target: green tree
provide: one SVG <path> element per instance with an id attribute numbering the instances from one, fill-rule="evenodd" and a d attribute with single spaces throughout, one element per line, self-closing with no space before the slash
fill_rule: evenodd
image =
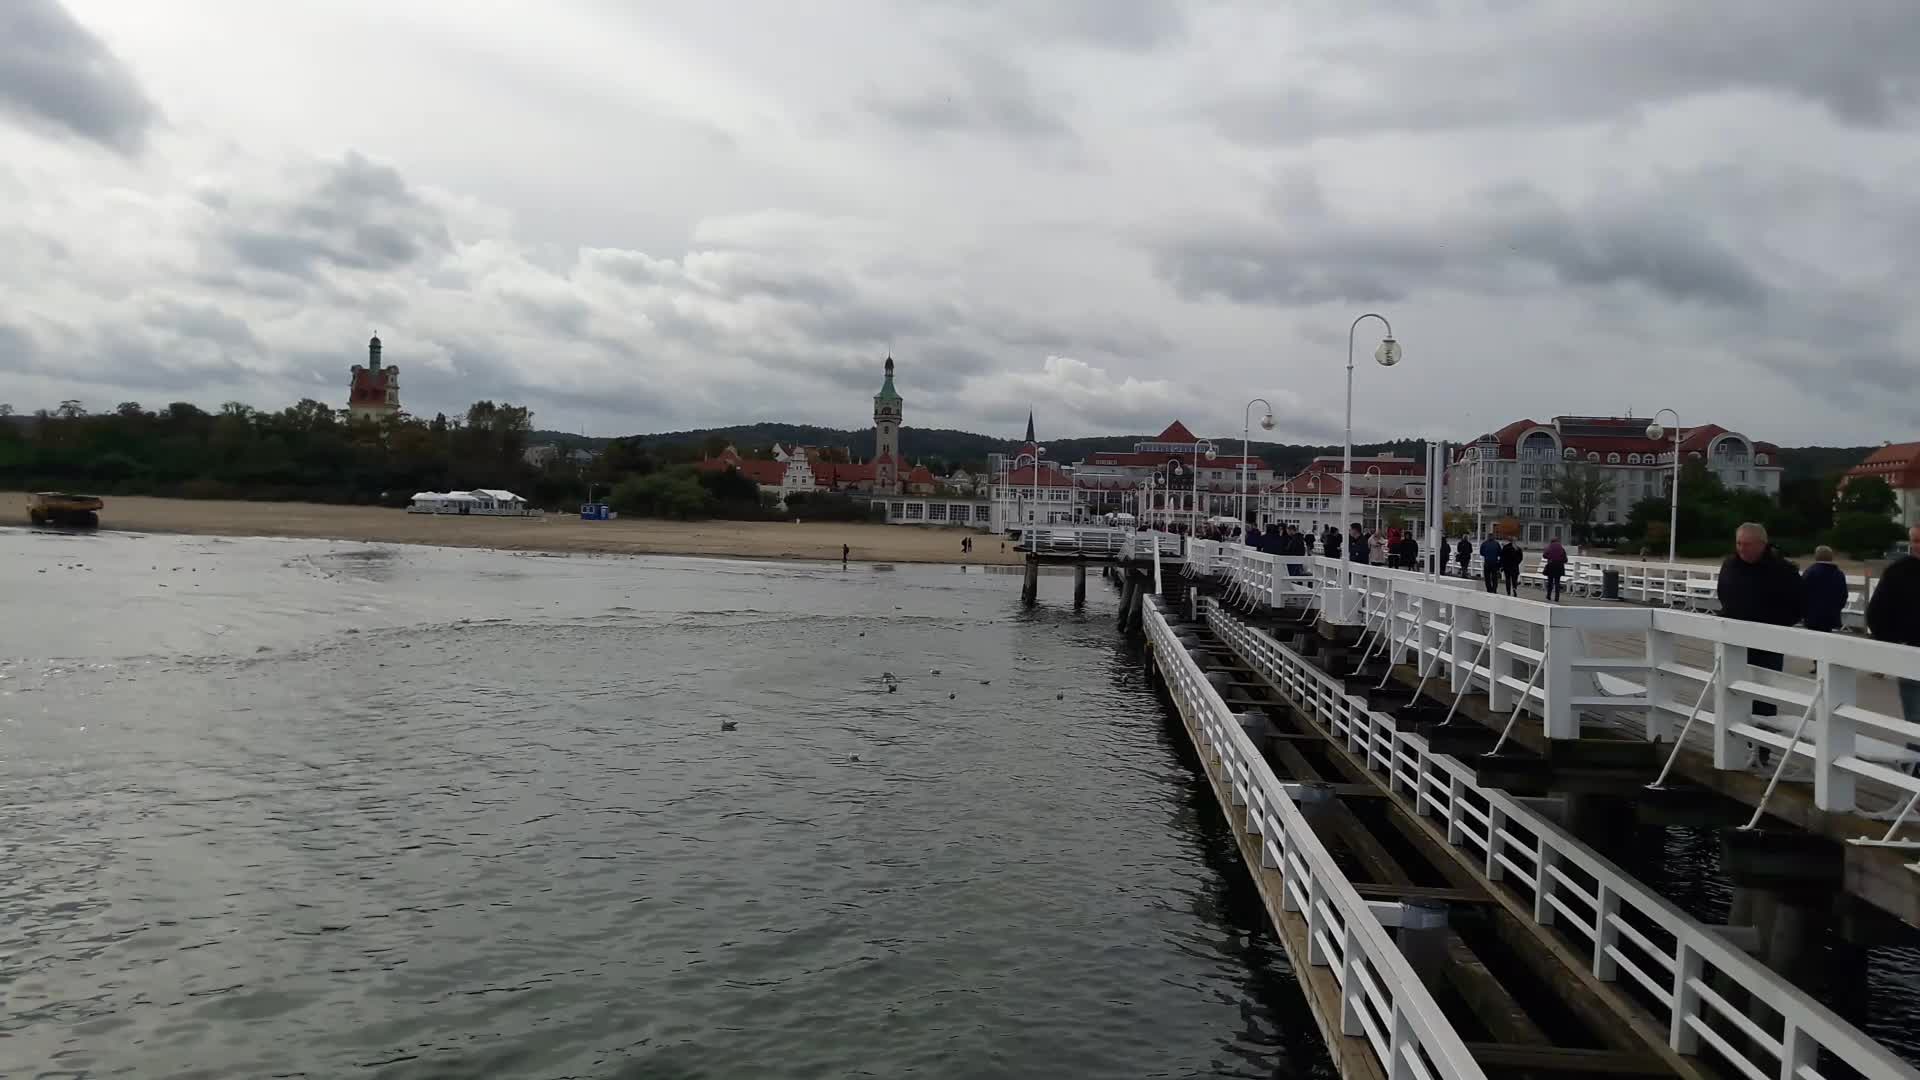
<path id="1" fill-rule="evenodd" d="M 1825 543 L 1860 560 L 1879 558 L 1906 533 L 1901 525 L 1880 513 L 1843 510 L 1835 515 L 1834 525 L 1824 538 Z"/>
<path id="2" fill-rule="evenodd" d="M 1573 465 L 1559 470 L 1543 482 L 1541 496 L 1561 508 L 1569 522 L 1576 540 L 1583 543 L 1590 537 L 1593 522 L 1602 506 L 1614 499 L 1616 484 L 1610 473 L 1592 465 Z"/>
<path id="3" fill-rule="evenodd" d="M 1891 518 L 1898 514 L 1898 501 L 1893 490 L 1882 477 L 1875 476 L 1853 478 L 1840 490 L 1835 509 L 1836 527 L 1840 516 L 1848 514 L 1878 515 L 1882 517 Z"/>

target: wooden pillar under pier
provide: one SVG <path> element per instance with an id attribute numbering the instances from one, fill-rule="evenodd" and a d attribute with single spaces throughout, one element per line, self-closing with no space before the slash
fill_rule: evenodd
<path id="1" fill-rule="evenodd" d="M 1039 561 L 1030 554 L 1026 560 L 1022 594 L 1023 603 L 1030 606 L 1036 603 L 1039 574 Z"/>
<path id="2" fill-rule="evenodd" d="M 1073 602 L 1075 608 L 1083 607 L 1086 599 L 1086 565 L 1084 561 L 1075 564 Z"/>

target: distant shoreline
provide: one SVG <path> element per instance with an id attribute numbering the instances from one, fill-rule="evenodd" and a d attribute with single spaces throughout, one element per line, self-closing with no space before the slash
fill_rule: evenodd
<path id="1" fill-rule="evenodd" d="M 1022 557 L 999 537 L 970 530 L 854 523 L 730 522 L 684 522 L 644 519 L 586 522 L 573 515 L 552 514 L 536 519 L 414 514 L 402 510 L 367 506 L 107 496 L 99 531 L 162 533 L 239 537 L 275 537 L 459 547 L 547 553 L 694 556 L 771 560 L 840 561 L 842 544 L 849 546 L 851 561 L 938 564 L 1017 564 Z M 0 525 L 28 526 L 25 492 L 0 492 Z M 975 552 L 962 554 L 961 539 L 973 537 Z"/>

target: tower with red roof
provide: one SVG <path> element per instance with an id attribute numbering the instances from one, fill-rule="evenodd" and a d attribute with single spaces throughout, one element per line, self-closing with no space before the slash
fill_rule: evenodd
<path id="1" fill-rule="evenodd" d="M 368 344 L 369 360 L 367 366 L 355 365 L 351 367 L 348 411 L 351 419 L 377 421 L 400 412 L 398 368 L 394 366 L 382 366 L 382 342 L 376 334 Z"/>

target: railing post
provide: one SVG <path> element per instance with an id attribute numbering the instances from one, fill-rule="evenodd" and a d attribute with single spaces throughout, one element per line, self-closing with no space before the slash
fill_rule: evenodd
<path id="1" fill-rule="evenodd" d="M 1692 1055 L 1698 1052 L 1700 1038 L 1688 1020 L 1700 1012 L 1701 997 L 1691 984 L 1700 979 L 1703 971 L 1703 958 L 1682 940 L 1678 943 L 1671 989 L 1672 1011 L 1670 1021 L 1669 1046 L 1678 1053 Z"/>
<path id="2" fill-rule="evenodd" d="M 1469 667 L 1473 661 L 1476 649 L 1462 634 L 1478 623 L 1478 614 L 1475 610 L 1456 603 L 1451 608 L 1450 619 L 1450 635 L 1449 690 L 1456 694 L 1467 688 L 1471 678 Z"/>
<path id="3" fill-rule="evenodd" d="M 1308 868 L 1306 915 L 1309 965 L 1326 967 L 1328 960 L 1321 939 L 1323 911 L 1321 880 Z"/>
<path id="4" fill-rule="evenodd" d="M 1506 820 L 1504 812 L 1496 805 L 1489 803 L 1487 817 L 1487 839 L 1485 855 L 1485 875 L 1489 881 L 1503 881 L 1505 869 L 1498 859 L 1504 845 L 1502 831 Z"/>
<path id="5" fill-rule="evenodd" d="M 1613 918 L 1620 911 L 1620 897 L 1603 881 L 1596 881 L 1597 893 L 1596 916 L 1592 970 L 1595 977 L 1604 981 L 1613 981 L 1617 976 L 1617 962 L 1607 951 L 1616 945 L 1619 937 L 1618 929 L 1613 923 Z"/>
<path id="6" fill-rule="evenodd" d="M 1536 838 L 1534 921 L 1541 926 L 1553 926 L 1558 912 L 1549 899 L 1553 893 L 1555 881 L 1550 869 L 1558 862 L 1558 853 L 1549 845 L 1547 837 L 1543 834 Z"/>
<path id="7" fill-rule="evenodd" d="M 1572 664 L 1579 640 L 1578 630 L 1569 626 L 1559 626 L 1549 623 L 1543 630 L 1543 663 L 1547 666 L 1543 674 L 1543 724 L 1547 739 L 1578 739 L 1580 735 L 1580 718 L 1571 703 L 1574 693 Z"/>
<path id="8" fill-rule="evenodd" d="M 1672 698 L 1670 688 L 1674 681 L 1672 676 L 1663 673 L 1662 666 L 1672 662 L 1675 657 L 1674 641 L 1671 634 L 1657 629 L 1649 629 L 1647 636 L 1647 669 L 1646 683 L 1648 699 L 1646 718 L 1646 737 L 1651 741 L 1666 741 L 1678 736 L 1673 718 L 1660 706 Z"/>
<path id="9" fill-rule="evenodd" d="M 1738 768 L 1735 758 L 1735 740 L 1730 729 L 1737 720 L 1732 714 L 1735 699 L 1730 689 L 1736 663 L 1743 673 L 1746 667 L 1745 650 L 1718 640 L 1714 645 L 1716 664 L 1716 670 L 1712 696 L 1714 705 L 1713 764 L 1716 771 Z"/>
<path id="10" fill-rule="evenodd" d="M 1832 660 L 1818 661 L 1815 713 L 1811 729 L 1815 759 L 1815 804 L 1820 810 L 1834 812 L 1853 810 L 1855 805 L 1855 775 L 1836 763 L 1855 753 L 1856 727 L 1854 721 L 1842 713 L 1841 707 L 1854 704 L 1857 692 L 1857 678 L 1853 669 L 1838 666 Z"/>
<path id="11" fill-rule="evenodd" d="M 1415 1075 L 1408 1060 L 1413 1051 L 1414 1035 L 1404 1009 L 1400 1005 L 1396 994 L 1392 1011 L 1392 1025 L 1389 1047 L 1390 1060 L 1386 1067 L 1387 1080 L 1411 1080 Z"/>
<path id="12" fill-rule="evenodd" d="M 1449 774 L 1448 797 L 1446 812 L 1448 843 L 1453 846 L 1462 846 L 1465 840 L 1462 821 L 1464 815 L 1463 806 L 1464 796 L 1467 784 L 1465 780 L 1456 775 Z"/>
<path id="13" fill-rule="evenodd" d="M 1341 988 L 1342 1000 L 1340 1021 L 1342 1034 L 1348 1036 L 1361 1036 L 1367 1033 L 1359 1012 L 1365 1008 L 1364 991 L 1361 981 L 1355 971 L 1358 962 L 1351 932 L 1343 929 L 1342 939 L 1342 969 Z"/>
<path id="14" fill-rule="evenodd" d="M 1512 635 L 1510 631 L 1511 620 L 1504 616 L 1490 615 L 1488 619 L 1488 635 L 1491 642 L 1486 653 L 1486 664 L 1489 672 L 1487 682 L 1488 708 L 1495 714 L 1508 713 L 1512 708 L 1515 691 L 1501 682 L 1502 669 L 1509 661 L 1502 648 Z"/>

